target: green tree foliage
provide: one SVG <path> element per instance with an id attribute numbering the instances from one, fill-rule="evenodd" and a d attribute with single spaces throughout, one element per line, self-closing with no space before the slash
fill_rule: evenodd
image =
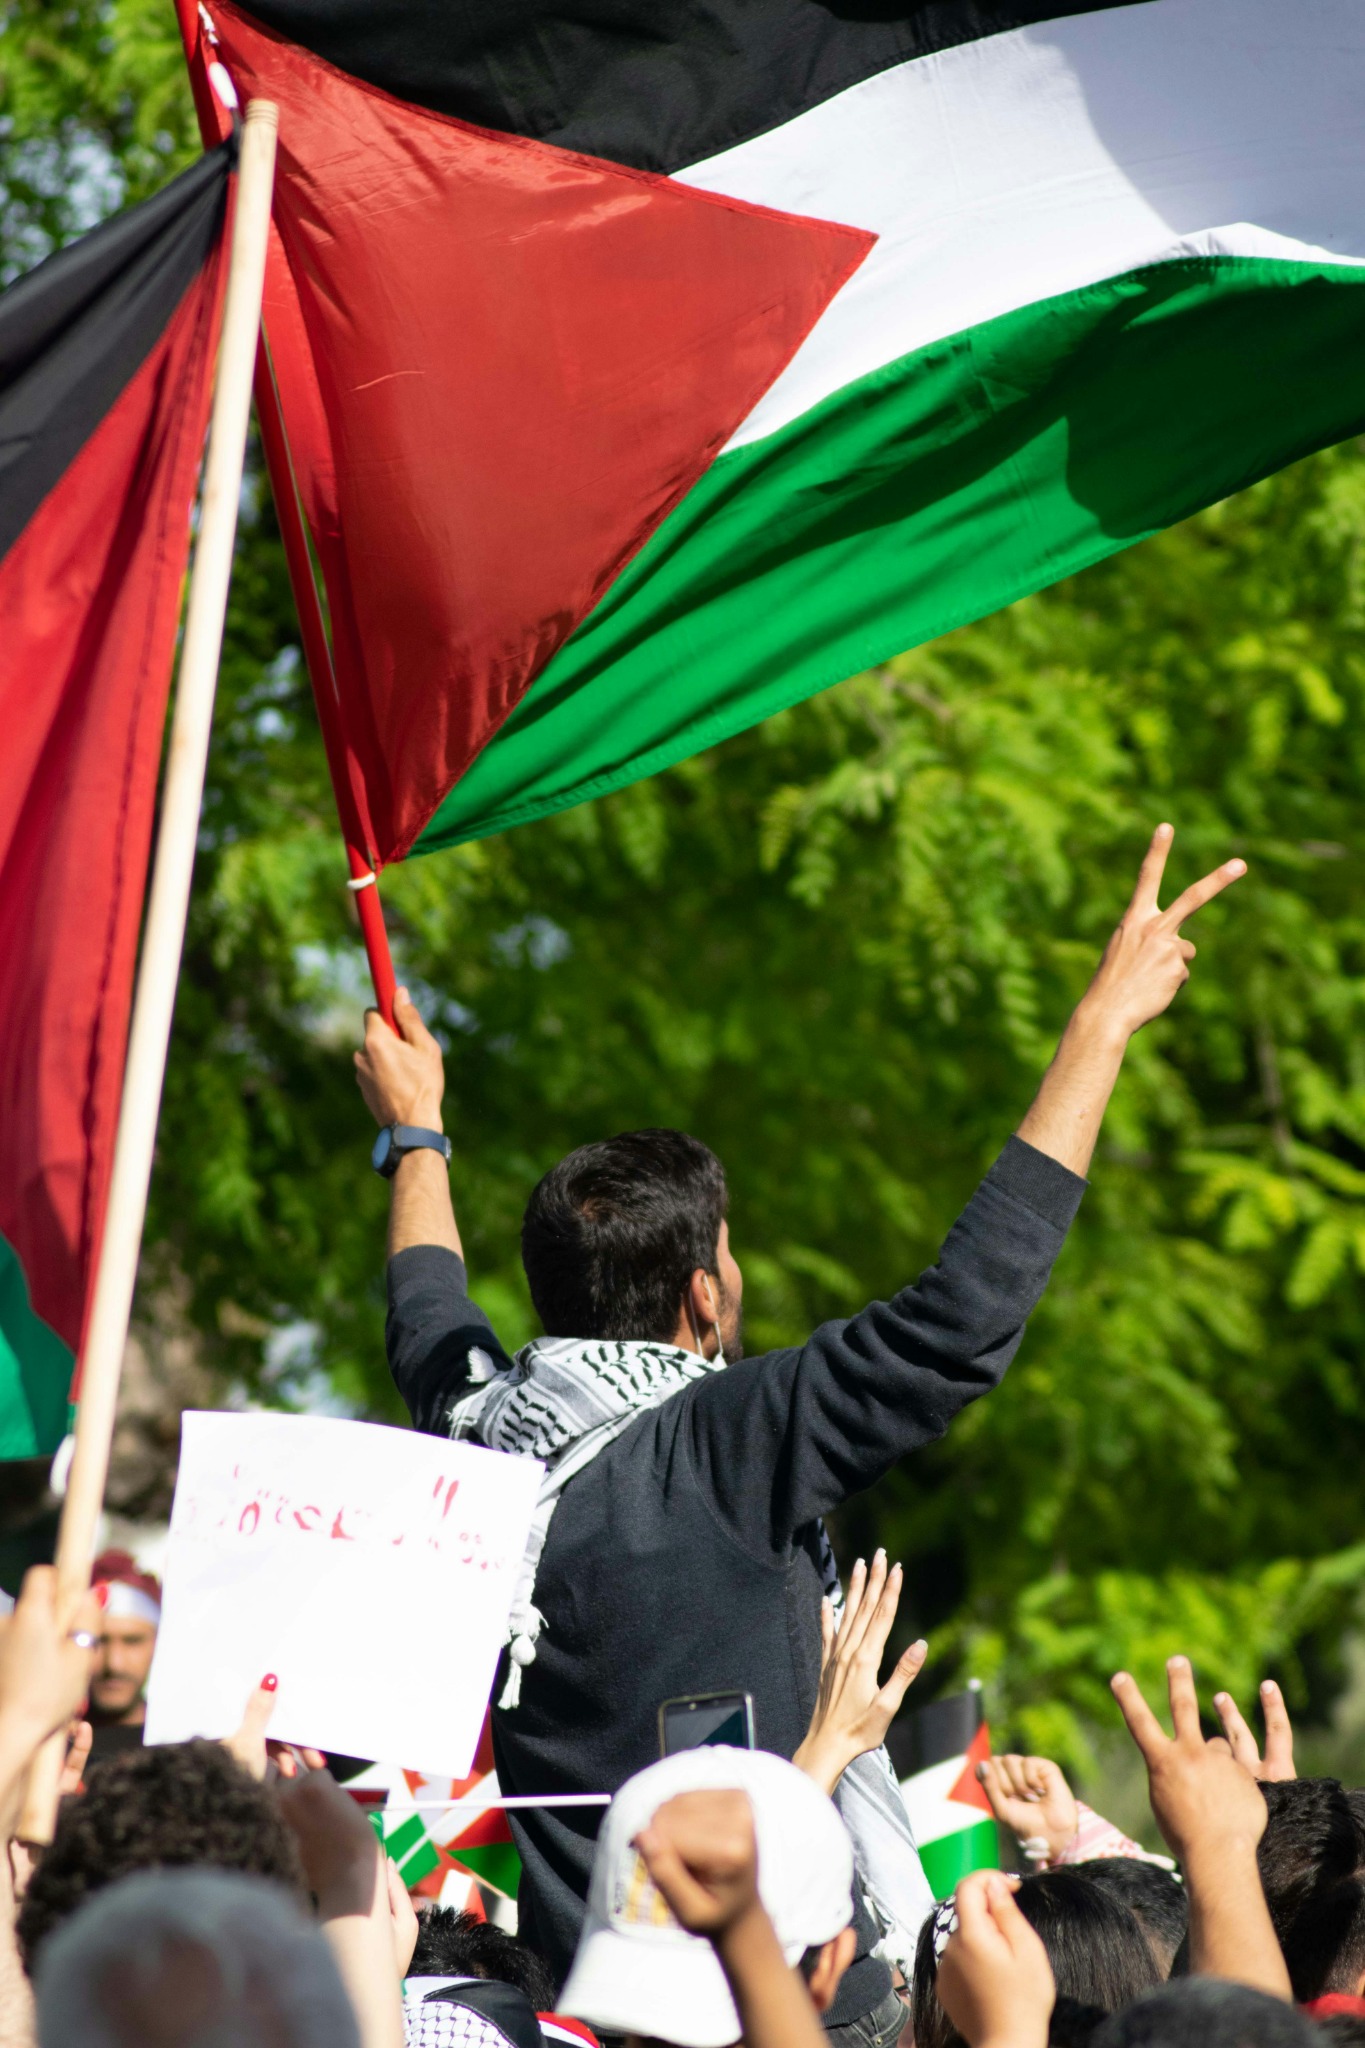
<path id="1" fill-rule="evenodd" d="M 661 777 L 543 824 L 393 871 L 383 887 L 401 966 L 447 1043 L 455 1185 L 476 1290 L 512 1344 L 534 1330 L 517 1257 L 518 1214 L 535 1177 L 570 1145 L 632 1124 L 680 1123 L 709 1140 L 728 1162 L 751 1349 L 787 1340 L 900 1284 L 923 1265 L 1025 1103 L 1129 891 L 1151 825 L 1175 820 L 1174 887 L 1235 851 L 1252 873 L 1191 928 L 1202 949 L 1189 990 L 1131 1049 L 1079 1225 L 1007 1384 L 843 1517 L 844 1547 L 886 1541 L 909 1564 L 910 1626 L 930 1628 L 940 1678 L 979 1673 L 1013 1737 L 1083 1764 L 1119 1663 L 1149 1682 L 1175 1647 L 1245 1698 L 1268 1667 L 1303 1705 L 1326 1703 L 1359 1584 L 1365 1166 L 1365 922 L 1359 900 L 1365 736 L 1365 449 L 1328 453 L 1073 581 L 861 678 Z M 257 474 L 246 497 L 192 916 L 153 1191 L 145 1276 L 183 1275 L 212 1357 L 257 1396 L 314 1401 L 323 1385 L 357 1412 L 397 1419 L 382 1344 L 384 1190 L 364 1164 L 370 1135 L 350 1070 L 365 976 L 268 493 Z M 153 186 L 194 147 L 169 0 L 15 0 L 0 12 L 0 254 L 13 272 L 91 213 Z"/>

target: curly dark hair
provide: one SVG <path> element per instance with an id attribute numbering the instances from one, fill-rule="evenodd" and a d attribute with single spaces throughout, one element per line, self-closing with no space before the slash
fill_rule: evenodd
<path id="1" fill-rule="evenodd" d="M 17 1921 L 18 1940 L 30 1975 L 45 1939 L 97 1891 L 134 1872 L 171 1866 L 207 1866 L 277 1879 L 307 1902 L 303 1873 L 295 1842 L 272 1796 L 217 1743 L 197 1740 L 135 1750 L 111 1758 L 91 1775 L 87 1791 L 63 1804 L 53 1840 L 32 1875 Z"/>

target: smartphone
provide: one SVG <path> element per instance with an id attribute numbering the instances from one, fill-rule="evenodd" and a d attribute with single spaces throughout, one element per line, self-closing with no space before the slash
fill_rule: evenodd
<path id="1" fill-rule="evenodd" d="M 661 1757 L 694 1747 L 716 1745 L 755 1748 L 752 1696 L 745 1692 L 729 1691 L 681 1697 L 663 1702 L 658 1711 Z"/>

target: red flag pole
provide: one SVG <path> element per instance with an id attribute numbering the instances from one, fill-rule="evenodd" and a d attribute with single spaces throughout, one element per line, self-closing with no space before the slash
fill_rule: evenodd
<path id="1" fill-rule="evenodd" d="M 264 344 L 257 358 L 254 391 L 258 424 L 299 621 L 303 650 L 328 759 L 363 941 L 380 1014 L 393 1029 L 396 978 L 377 880 L 356 794 L 360 771 L 344 731 L 331 649 L 275 380 L 268 353 L 268 334 L 263 326 Z M 175 0 L 201 133 L 207 147 L 222 138 L 228 117 L 215 102 L 215 87 L 210 76 L 215 45 L 210 12 L 195 0 Z M 224 76 L 219 87 L 233 99 L 230 83 Z"/>
<path id="2" fill-rule="evenodd" d="M 81 1359 L 73 1452 L 55 1552 L 59 1600 L 70 1604 L 88 1586 L 105 1486 L 140 1247 L 189 902 L 237 521 L 268 240 L 278 117 L 275 105 L 260 99 L 249 106 L 243 128 L 210 430 L 157 838 L 104 1225 Z M 43 1746 L 33 1762 L 17 1834 L 39 1844 L 51 1841 L 65 1747 L 64 1729 Z"/>
<path id="3" fill-rule="evenodd" d="M 354 764 L 343 730 L 332 657 L 267 344 L 258 356 L 254 388 L 258 423 L 300 625 L 303 647 L 339 811 L 361 931 L 380 1014 L 393 1029 L 396 977 L 375 873 L 367 856 L 352 783 Z"/>

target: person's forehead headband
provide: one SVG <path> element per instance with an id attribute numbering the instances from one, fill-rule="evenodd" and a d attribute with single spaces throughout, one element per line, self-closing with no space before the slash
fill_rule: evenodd
<path id="1" fill-rule="evenodd" d="M 121 1580 L 102 1581 L 107 1590 L 104 1612 L 106 1618 L 138 1620 L 154 1627 L 159 1625 L 161 1613 L 160 1605 L 152 1596 L 141 1589 Z"/>

